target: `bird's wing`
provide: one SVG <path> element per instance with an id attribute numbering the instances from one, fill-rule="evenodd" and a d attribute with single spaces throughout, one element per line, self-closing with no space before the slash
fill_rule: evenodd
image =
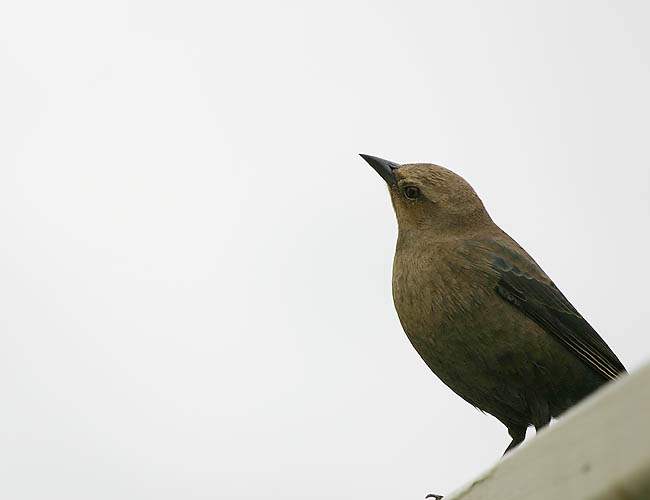
<path id="1" fill-rule="evenodd" d="M 496 285 L 496 291 L 500 296 L 532 319 L 546 331 L 553 335 L 587 364 L 607 379 L 613 379 L 626 370 L 617 357 L 598 334 L 570 303 L 562 293 L 525 252 L 521 253 L 491 240 L 491 268 L 498 273 L 498 281 Z M 526 267 L 528 272 L 524 271 L 519 267 Z"/>

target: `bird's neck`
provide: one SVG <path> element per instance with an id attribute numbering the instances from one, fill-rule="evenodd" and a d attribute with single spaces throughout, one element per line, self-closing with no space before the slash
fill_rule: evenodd
<path id="1" fill-rule="evenodd" d="M 398 230 L 397 250 L 408 248 L 412 249 L 420 247 L 425 248 L 439 244 L 481 239 L 501 231 L 491 220 L 482 220 L 475 224 L 467 223 L 455 225 L 438 225 L 433 223 L 422 226 L 409 226 L 399 225 Z"/>

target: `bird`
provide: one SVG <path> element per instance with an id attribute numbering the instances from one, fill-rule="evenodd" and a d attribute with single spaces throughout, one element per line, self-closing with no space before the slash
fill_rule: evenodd
<path id="1" fill-rule="evenodd" d="M 518 243 L 495 224 L 475 191 L 465 179 L 444 167 L 426 163 L 400 164 L 369 155 L 360 155 L 386 182 L 399 226 L 392 275 L 393 301 L 402 327 L 414 348 L 435 375 L 461 398 L 504 424 L 512 440 L 505 450 L 504 455 L 523 442 L 528 427 L 534 426 L 537 431 L 603 385 L 626 373 L 625 367 L 606 343 L 567 299 L 536 262 Z"/>

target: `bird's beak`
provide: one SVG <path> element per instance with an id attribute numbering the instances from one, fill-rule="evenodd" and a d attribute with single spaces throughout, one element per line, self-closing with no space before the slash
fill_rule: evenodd
<path id="1" fill-rule="evenodd" d="M 393 171 L 399 168 L 401 165 L 393 162 L 376 157 L 364 154 L 360 154 L 360 156 L 391 186 L 396 184 L 396 180 Z"/>

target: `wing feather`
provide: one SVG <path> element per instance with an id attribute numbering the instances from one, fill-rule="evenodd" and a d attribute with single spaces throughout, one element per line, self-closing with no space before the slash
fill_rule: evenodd
<path id="1" fill-rule="evenodd" d="M 552 282 L 537 278 L 523 271 L 508 259 L 501 255 L 495 255 L 491 266 L 500 276 L 495 290 L 500 296 L 532 319 L 548 332 L 553 335 L 587 364 L 607 379 L 613 379 L 625 371 L 624 366 L 599 335 L 568 301 Z M 504 254 L 513 253 L 510 248 Z"/>

